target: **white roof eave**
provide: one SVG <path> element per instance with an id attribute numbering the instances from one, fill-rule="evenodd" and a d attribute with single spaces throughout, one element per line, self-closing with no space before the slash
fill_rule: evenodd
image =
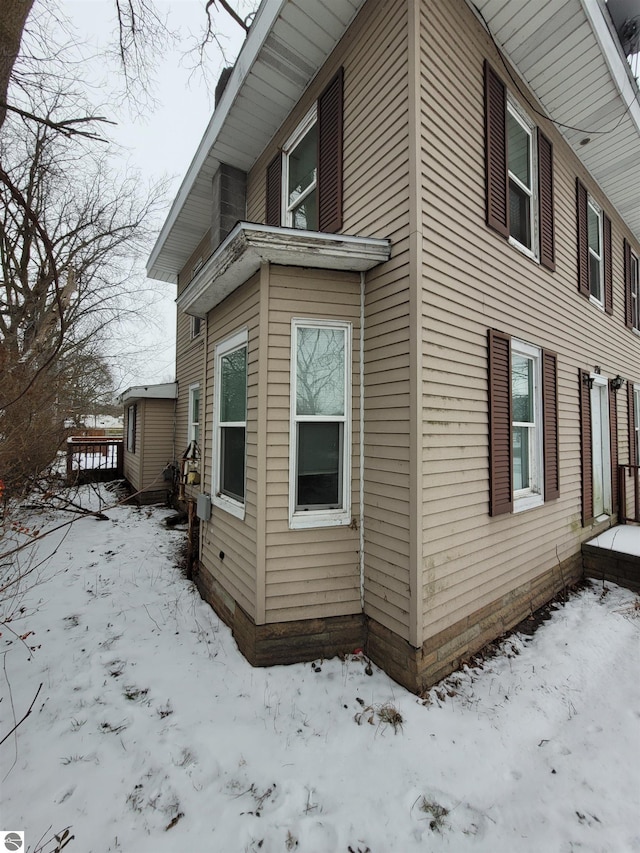
<path id="1" fill-rule="evenodd" d="M 359 237 L 268 226 L 252 223 L 240 222 L 211 256 L 178 298 L 177 303 L 179 311 L 202 318 L 259 269 L 263 263 L 340 271 L 362 272 L 388 260 L 390 256 L 391 244 L 387 239 Z"/>

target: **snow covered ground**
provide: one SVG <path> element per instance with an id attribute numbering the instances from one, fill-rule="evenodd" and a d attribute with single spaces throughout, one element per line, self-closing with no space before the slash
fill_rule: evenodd
<path id="1" fill-rule="evenodd" d="M 0 748 L 2 795 L 0 827 L 25 831 L 26 850 L 55 849 L 38 841 L 70 826 L 69 853 L 175 853 L 254 853 L 410 853 L 424 851 L 512 853 L 623 853 L 640 850 L 640 612 L 635 595 L 614 586 L 594 585 L 576 595 L 531 637 L 514 636 L 481 668 L 456 673 L 420 700 L 375 668 L 369 676 L 362 656 L 268 669 L 254 669 L 241 657 L 229 632 L 176 567 L 176 555 L 183 533 L 163 527 L 164 509 L 120 507 L 107 511 L 108 521 L 87 517 L 37 543 L 33 559 L 55 552 L 44 568 L 46 577 L 22 600 L 23 613 L 0 630 L 4 664 L 0 709 L 0 736 L 22 717 L 42 684 L 32 713 Z M 84 486 L 83 496 L 97 507 L 97 493 Z M 66 517 L 52 516 L 39 522 L 52 524 Z"/>

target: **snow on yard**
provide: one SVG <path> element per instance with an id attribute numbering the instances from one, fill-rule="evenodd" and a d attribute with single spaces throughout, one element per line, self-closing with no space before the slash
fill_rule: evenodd
<path id="1" fill-rule="evenodd" d="M 89 516 L 37 543 L 35 560 L 54 550 L 43 580 L 22 600 L 22 615 L 2 628 L 3 663 L 0 735 L 21 718 L 43 683 L 32 713 L 0 748 L 2 783 L 1 825 L 7 830 L 24 830 L 27 850 L 35 851 L 40 838 L 70 827 L 69 853 L 174 853 L 227 853 L 297 851 L 301 853 L 411 853 L 415 851 L 486 851 L 492 853 L 623 853 L 640 850 L 640 642 L 640 612 L 635 595 L 614 586 L 594 585 L 570 598 L 533 636 L 513 636 L 480 668 L 457 673 L 419 700 L 374 667 L 370 676 L 363 656 L 255 670 L 241 657 L 228 630 L 176 567 L 176 553 L 184 533 L 163 527 L 168 510 L 120 507 L 107 511 L 107 522 Z M 84 486 L 84 498 L 96 501 L 96 493 Z"/>

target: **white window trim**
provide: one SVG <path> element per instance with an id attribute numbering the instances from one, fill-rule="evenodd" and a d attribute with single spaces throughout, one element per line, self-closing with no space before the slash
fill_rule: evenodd
<path id="1" fill-rule="evenodd" d="M 188 442 L 195 441 L 195 428 L 194 417 L 193 392 L 200 389 L 200 383 L 194 383 L 189 386 L 188 407 Z M 199 405 L 199 420 L 197 424 L 199 428 L 202 421 L 202 401 L 200 398 Z"/>
<path id="2" fill-rule="evenodd" d="M 530 258 L 539 263 L 539 211 L 538 188 L 538 159 L 536 125 L 530 119 L 516 101 L 508 94 L 507 99 L 507 109 L 530 137 L 530 158 L 529 167 L 531 178 L 531 189 L 523 184 L 508 168 L 507 161 L 508 181 L 512 180 L 530 197 L 530 225 L 532 244 L 531 249 L 520 242 L 509 233 L 509 243 Z"/>
<path id="3" fill-rule="evenodd" d="M 542 349 L 517 339 L 511 338 L 511 353 L 533 359 L 534 367 L 534 433 L 532 442 L 534 473 L 533 478 L 535 487 L 513 491 L 513 512 L 516 513 L 543 505 L 544 501 L 544 475 L 542 399 Z M 511 425 L 512 432 L 515 424 L 512 418 Z M 510 439 L 513 441 L 513 431 Z"/>
<path id="4" fill-rule="evenodd" d="M 345 321 L 293 318 L 291 324 L 290 408 L 289 476 L 289 529 L 304 529 L 347 525 L 351 523 L 351 472 L 352 440 L 352 323 Z M 297 329 L 311 327 L 345 330 L 345 401 L 344 416 L 330 419 L 343 423 L 342 496 L 342 507 L 337 509 L 325 509 L 314 511 L 295 511 L 297 457 L 297 431 L 296 426 L 298 419 L 296 415 L 297 384 Z"/>
<path id="5" fill-rule="evenodd" d="M 604 416 L 601 420 L 602 436 L 603 470 L 603 498 L 604 512 L 594 520 L 601 521 L 608 519 L 612 514 L 612 482 L 610 465 L 607 460 L 611 460 L 611 447 L 610 440 L 611 430 L 608 400 L 603 401 L 602 410 Z M 590 378 L 593 382 L 593 387 L 600 389 L 600 393 L 608 388 L 609 379 L 601 374 L 591 373 Z M 590 407 L 594 399 L 590 393 Z M 593 413 L 591 409 L 591 420 L 593 425 Z"/>
<path id="6" fill-rule="evenodd" d="M 587 241 L 588 257 L 589 261 L 588 266 L 589 298 L 590 302 L 602 310 L 605 311 L 604 298 L 604 256 L 603 233 L 603 211 L 599 204 L 593 199 L 591 195 L 587 196 Z M 598 219 L 599 237 L 600 255 L 598 256 L 594 253 L 589 245 L 588 234 L 588 210 L 590 206 L 597 215 Z M 590 259 L 592 255 L 598 258 L 599 264 L 599 286 L 600 298 L 595 297 L 591 292 L 591 287 L 590 272 L 591 268 Z"/>
<path id="7" fill-rule="evenodd" d="M 294 227 L 293 218 L 293 208 L 298 206 L 317 186 L 317 162 L 316 165 L 316 180 L 301 195 L 297 197 L 293 205 L 289 205 L 288 195 L 289 173 L 289 155 L 296 147 L 302 139 L 317 121 L 317 102 L 309 111 L 289 138 L 283 147 L 281 193 L 282 227 Z"/>
<path id="8" fill-rule="evenodd" d="M 241 502 L 220 492 L 220 468 L 221 428 L 219 423 L 220 391 L 220 360 L 225 355 L 244 346 L 248 347 L 248 330 L 243 329 L 217 344 L 214 351 L 214 447 L 212 481 L 212 501 L 215 506 L 224 510 L 239 519 L 244 520 L 246 499 L 246 419 L 243 423 L 231 424 L 225 424 L 229 426 L 244 426 L 245 430 L 245 501 Z"/>

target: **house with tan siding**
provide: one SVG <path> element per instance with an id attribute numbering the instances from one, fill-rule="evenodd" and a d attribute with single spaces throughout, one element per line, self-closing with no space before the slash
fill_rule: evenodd
<path id="1" fill-rule="evenodd" d="M 199 535 L 194 575 L 202 594 L 231 627 L 241 650 L 256 666 L 313 659 L 360 649 L 412 691 L 422 690 L 583 575 L 581 544 L 617 521 L 620 499 L 633 514 L 640 385 L 640 317 L 638 287 L 640 244 L 640 102 L 616 29 L 603 0 L 263 0 L 148 262 L 148 275 L 177 286 L 178 322 L 176 428 L 178 454 L 194 440 L 193 395 L 198 395 L 196 474 L 183 493 Z"/>
<path id="2" fill-rule="evenodd" d="M 144 386 L 132 386 L 121 394 L 120 401 L 124 407 L 124 433 L 123 474 L 134 499 L 139 503 L 149 503 L 166 502 L 170 493 L 175 455 L 175 437 L 177 385 L 173 382 Z"/>

